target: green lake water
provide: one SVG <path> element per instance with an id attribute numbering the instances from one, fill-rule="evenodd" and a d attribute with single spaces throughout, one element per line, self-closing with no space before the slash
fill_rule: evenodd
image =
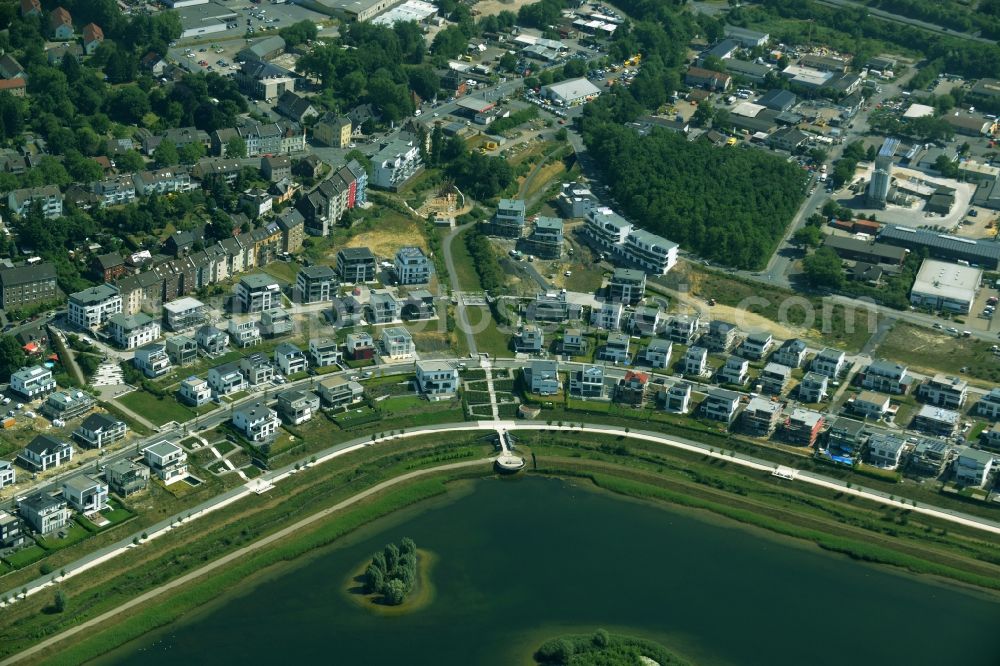
<path id="1" fill-rule="evenodd" d="M 409 665 L 474 664 L 513 666 L 530 663 L 530 653 L 544 638 L 568 631 L 590 632 L 598 626 L 656 639 L 701 665 L 834 666 L 942 665 L 993 666 L 1000 664 L 1000 600 L 871 566 L 703 515 L 629 501 L 556 479 L 526 478 L 473 482 L 446 501 L 434 501 L 377 521 L 327 550 L 231 596 L 180 623 L 133 642 L 100 661 L 109 664 L 405 664 Z M 432 576 L 437 596 L 429 606 L 408 616 L 380 617 L 360 608 L 342 595 L 346 577 L 375 550 L 406 535 L 439 557 Z"/>

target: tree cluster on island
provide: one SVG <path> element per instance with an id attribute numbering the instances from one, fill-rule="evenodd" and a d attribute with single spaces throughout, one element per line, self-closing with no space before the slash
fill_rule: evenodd
<path id="1" fill-rule="evenodd" d="M 543 643 L 535 653 L 534 658 L 537 663 L 549 666 L 632 666 L 643 663 L 642 658 L 650 659 L 661 666 L 684 666 L 690 663 L 670 651 L 663 646 L 647 639 L 610 633 L 603 629 L 599 629 L 590 635 L 570 635 L 552 639 Z"/>
<path id="2" fill-rule="evenodd" d="M 417 564 L 416 545 L 412 539 L 405 537 L 398 544 L 388 543 L 383 550 L 375 553 L 364 574 L 365 594 L 381 595 L 382 602 L 388 605 L 400 605 L 413 588 L 417 578 Z"/>

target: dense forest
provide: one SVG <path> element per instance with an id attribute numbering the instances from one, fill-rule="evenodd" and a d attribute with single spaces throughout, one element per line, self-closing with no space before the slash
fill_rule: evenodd
<path id="1" fill-rule="evenodd" d="M 615 197 L 628 217 L 644 228 L 667 237 L 703 257 L 739 268 L 755 268 L 763 264 L 774 250 L 802 198 L 805 179 L 802 169 L 777 156 L 757 150 L 719 149 L 704 141 L 689 142 L 681 135 L 658 129 L 644 138 L 629 129 L 610 123 L 590 128 L 588 141 L 590 151 L 601 165 Z"/>
<path id="2" fill-rule="evenodd" d="M 624 214 L 641 227 L 662 235 L 705 258 L 744 268 L 759 266 L 773 252 L 803 196 L 804 174 L 799 168 L 772 154 L 755 150 L 717 148 L 705 142 L 688 142 L 684 137 L 657 129 L 644 138 L 622 125 L 665 103 L 680 85 L 678 71 L 685 61 L 685 46 L 694 34 L 721 34 L 718 20 L 677 10 L 672 4 L 637 0 L 624 0 L 616 4 L 638 19 L 631 29 L 618 29 L 608 54 L 624 57 L 638 52 L 643 54 L 643 67 L 631 86 L 614 88 L 586 107 L 579 125 L 590 154 L 597 160 Z"/>

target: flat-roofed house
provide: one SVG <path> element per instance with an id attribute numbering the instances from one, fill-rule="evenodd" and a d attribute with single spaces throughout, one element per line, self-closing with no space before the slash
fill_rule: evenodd
<path id="1" fill-rule="evenodd" d="M 164 484 L 169 485 L 186 477 L 188 472 L 187 455 L 182 448 L 170 442 L 164 440 L 147 447 L 143 450 L 144 461 L 150 469 Z"/>
<path id="2" fill-rule="evenodd" d="M 110 490 L 122 497 L 128 497 L 147 488 L 150 475 L 150 468 L 127 459 L 120 459 L 106 465 L 104 469 L 104 475 Z"/>
<path id="3" fill-rule="evenodd" d="M 62 485 L 62 496 L 74 510 L 84 514 L 88 514 L 101 511 L 108 508 L 108 486 L 102 482 L 88 475 L 80 474 L 65 480 Z"/>

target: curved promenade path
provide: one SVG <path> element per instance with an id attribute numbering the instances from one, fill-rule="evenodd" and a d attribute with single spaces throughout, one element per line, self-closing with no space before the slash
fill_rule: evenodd
<path id="1" fill-rule="evenodd" d="M 316 462 L 299 461 L 299 468 L 319 464 L 361 448 L 404 438 L 433 434 L 468 431 L 519 430 L 585 432 L 642 440 L 722 460 L 744 467 L 769 473 L 792 482 L 800 482 L 835 490 L 884 505 L 915 512 L 1000 536 L 1000 523 L 952 510 L 901 500 L 887 493 L 816 474 L 798 470 L 732 451 L 720 450 L 688 439 L 669 436 L 655 432 L 581 422 L 563 425 L 506 420 L 486 420 L 426 426 L 379 438 L 359 438 L 330 448 L 317 455 Z M 322 519 L 388 487 L 422 475 L 492 462 L 496 459 L 491 457 L 414 471 L 383 482 L 302 520 L 291 526 L 257 541 L 130 601 L 118 608 L 70 629 L 1 662 L 0 666 L 12 664 L 81 631 L 228 563 L 249 552 L 263 547 L 317 520 Z M 27 595 L 17 590 L 8 591 L 12 604 L 24 597 L 44 590 L 65 579 L 82 573 L 168 532 L 179 524 L 190 522 L 250 495 L 266 492 L 275 484 L 292 476 L 299 471 L 294 464 L 271 472 L 191 509 L 185 518 L 175 517 L 145 529 L 148 538 L 136 545 L 132 541 L 142 533 L 137 533 L 66 566 L 64 576 L 44 576 L 26 585 Z"/>
<path id="2" fill-rule="evenodd" d="M 148 591 L 116 608 L 69 629 L 1 662 L 0 666 L 16 663 L 77 634 L 102 625 L 112 618 L 135 607 L 145 603 L 171 590 L 182 587 L 203 576 L 232 562 L 237 561 L 255 551 L 291 536 L 303 528 L 346 508 L 368 497 L 400 483 L 425 475 L 483 464 L 493 459 L 487 458 L 448 464 L 426 469 L 416 470 L 375 485 L 334 505 L 305 518 L 279 531 L 245 546 L 165 584 Z"/>

